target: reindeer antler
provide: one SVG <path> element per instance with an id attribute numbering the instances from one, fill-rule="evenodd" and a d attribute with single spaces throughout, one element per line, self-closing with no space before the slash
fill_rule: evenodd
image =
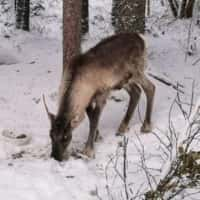
<path id="1" fill-rule="evenodd" d="M 48 116 L 49 120 L 52 122 L 55 117 L 51 112 L 50 113 L 46 103 L 45 97 L 44 93 L 43 96 L 42 94 L 44 106 Z"/>

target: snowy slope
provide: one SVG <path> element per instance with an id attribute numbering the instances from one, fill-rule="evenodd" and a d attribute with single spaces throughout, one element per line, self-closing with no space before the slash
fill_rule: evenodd
<path id="1" fill-rule="evenodd" d="M 122 90 L 113 94 L 122 99 L 121 103 L 109 99 L 102 116 L 100 124 L 100 130 L 104 140 L 96 144 L 96 159 L 88 161 L 71 157 L 68 161 L 58 163 L 49 157 L 50 149 L 50 140 L 48 135 L 49 123 L 41 98 L 42 94 L 45 94 L 50 110 L 55 113 L 57 106 L 57 91 L 59 86 L 62 67 L 62 47 L 60 33 L 57 39 L 43 38 L 39 35 L 19 32 L 12 35 L 11 39 L 0 38 L 2 48 L 10 49 L 6 52 L 9 57 L 5 58 L 4 53 L 0 51 L 0 57 L 9 61 L 0 66 L 0 134 L 4 130 L 9 130 L 17 134 L 27 134 L 31 139 L 24 145 L 19 145 L 11 140 L 7 140 L 1 135 L 0 140 L 0 195 L 3 200 L 55 200 L 81 200 L 92 200 L 99 199 L 98 194 L 103 200 L 110 199 L 106 189 L 108 185 L 115 200 L 122 199 L 120 196 L 124 189 L 122 181 L 116 174 L 111 158 L 117 154 L 121 155 L 121 149 L 117 146 L 123 139 L 114 135 L 126 109 L 129 96 Z M 199 86 L 200 62 L 195 65 L 191 65 L 200 57 L 200 40 L 196 40 L 197 48 L 196 52 L 185 61 L 185 50 L 187 46 L 188 28 L 191 22 L 177 21 L 167 26 L 163 24 L 164 20 L 159 24 L 153 22 L 157 19 L 153 17 L 147 24 L 151 33 L 147 34 L 149 71 L 176 83 L 177 81 L 184 85 L 185 93 L 182 97 L 184 101 L 190 101 L 192 80 L 195 80 L 195 95 L 199 97 Z M 162 166 L 164 156 L 160 148 L 160 144 L 153 134 L 140 134 L 141 120 L 144 116 L 145 106 L 144 94 L 140 101 L 139 106 L 130 125 L 130 130 L 127 134 L 129 139 L 128 152 L 128 182 L 134 193 L 140 188 L 144 191 L 148 186 L 146 177 L 140 166 L 141 157 L 137 147 L 143 144 L 148 167 L 152 169 L 152 173 L 158 178 L 161 172 L 157 170 Z M 86 37 L 83 44 L 84 51 L 106 35 L 112 34 L 112 30 L 109 24 L 110 20 L 108 16 L 111 6 L 111 2 L 106 0 L 102 1 L 92 0 L 90 8 L 92 12 L 91 19 L 91 31 Z M 170 106 L 176 95 L 175 90 L 155 80 L 151 80 L 156 84 L 156 93 L 153 119 L 154 131 L 160 133 L 163 138 L 168 126 L 168 114 Z M 82 149 L 86 140 L 88 132 L 88 123 L 87 118 L 74 133 L 70 149 Z M 174 109 L 172 118 L 176 120 L 176 127 L 180 132 L 185 124 L 178 109 Z M 192 37 L 199 36 L 200 30 L 195 27 Z M 122 165 L 122 160 L 119 155 L 118 168 L 120 172 Z M 105 20 L 98 25 L 98 18 L 101 14 Z M 17 62 L 10 63 L 11 58 L 15 58 Z"/>

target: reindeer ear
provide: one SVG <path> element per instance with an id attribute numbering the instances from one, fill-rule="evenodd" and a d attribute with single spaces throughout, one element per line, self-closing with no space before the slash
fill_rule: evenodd
<path id="1" fill-rule="evenodd" d="M 55 115 L 50 112 L 49 111 L 46 103 L 44 93 L 43 96 L 43 101 L 45 109 L 47 113 L 49 119 L 52 124 L 55 119 Z"/>
<path id="2" fill-rule="evenodd" d="M 48 113 L 48 117 L 51 123 L 52 124 L 55 120 L 55 115 L 51 113 Z"/>

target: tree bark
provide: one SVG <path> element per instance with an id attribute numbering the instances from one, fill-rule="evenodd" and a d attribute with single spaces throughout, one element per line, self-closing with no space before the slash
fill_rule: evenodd
<path id="1" fill-rule="evenodd" d="M 180 16 L 178 17 L 183 18 L 184 18 L 186 13 L 185 12 L 186 10 L 187 0 L 182 0 L 180 12 Z"/>
<path id="2" fill-rule="evenodd" d="M 147 0 L 147 9 L 146 7 L 147 11 L 147 16 L 149 17 L 151 13 L 151 4 L 150 0 Z"/>
<path id="3" fill-rule="evenodd" d="M 112 25 L 115 27 L 117 23 L 117 21 L 119 17 L 118 15 L 119 15 L 118 11 L 118 7 L 121 0 L 113 0 L 112 3 L 112 11 L 111 15 L 112 19 Z"/>
<path id="4" fill-rule="evenodd" d="M 117 33 L 122 32 L 137 32 L 144 33 L 145 29 L 145 14 L 146 4 L 146 0 L 113 0 L 112 19 L 112 23 L 115 28 L 115 30 Z"/>
<path id="5" fill-rule="evenodd" d="M 63 3 L 63 72 L 68 67 L 71 60 L 74 56 L 80 53 L 80 47 L 81 27 L 81 16 L 82 4 L 82 0 L 64 0 Z"/>
<path id="6" fill-rule="evenodd" d="M 172 11 L 173 16 L 176 18 L 178 17 L 182 19 L 183 18 L 191 18 L 193 15 L 193 10 L 195 2 L 195 0 L 182 0 L 180 4 L 180 6 L 177 1 L 178 0 L 168 0 L 170 7 Z M 179 9 L 180 7 L 180 13 L 178 13 Z"/>
<path id="7" fill-rule="evenodd" d="M 186 18 L 191 18 L 193 15 L 193 10 L 195 2 L 195 0 L 189 0 L 189 1 L 186 8 Z"/>
<path id="8" fill-rule="evenodd" d="M 18 29 L 22 29 L 26 31 L 29 31 L 30 28 L 29 27 L 30 10 L 30 0 L 16 0 L 16 28 Z"/>
<path id="9" fill-rule="evenodd" d="M 172 13 L 175 18 L 177 18 L 178 14 L 178 10 L 173 0 L 168 0 L 170 8 L 171 8 Z"/>
<path id="10" fill-rule="evenodd" d="M 178 10 L 179 6 L 179 4 L 177 0 L 173 0 L 174 5 L 177 10 Z"/>
<path id="11" fill-rule="evenodd" d="M 83 0 L 82 3 L 82 13 L 81 26 L 82 24 L 81 30 L 82 34 L 84 34 L 88 33 L 89 29 L 89 4 L 88 0 Z"/>

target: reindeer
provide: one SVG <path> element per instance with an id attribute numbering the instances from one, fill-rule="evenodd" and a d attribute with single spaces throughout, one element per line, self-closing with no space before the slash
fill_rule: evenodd
<path id="1" fill-rule="evenodd" d="M 141 87 L 146 95 L 147 102 L 145 118 L 140 132 L 151 132 L 151 117 L 155 88 L 154 84 L 145 76 L 144 72 L 146 68 L 146 51 L 145 42 L 142 36 L 136 33 L 123 33 L 106 38 L 85 53 L 77 56 L 73 58 L 68 68 L 64 72 L 60 91 L 61 95 L 58 108 L 58 111 L 56 115 L 50 113 L 44 99 L 44 104 L 51 124 L 50 135 L 52 146 L 52 151 L 51 156 L 58 161 L 62 161 L 64 153 L 68 146 L 72 138 L 72 130 L 79 125 L 83 119 L 86 112 L 89 119 L 90 125 L 89 134 L 83 153 L 89 157 L 94 157 L 94 143 L 99 137 L 98 125 L 101 114 L 109 94 L 113 90 L 124 88 L 128 93 L 130 97 L 128 109 L 119 127 L 116 135 L 123 136 L 127 132 L 129 123 L 140 97 L 141 96 Z"/>

